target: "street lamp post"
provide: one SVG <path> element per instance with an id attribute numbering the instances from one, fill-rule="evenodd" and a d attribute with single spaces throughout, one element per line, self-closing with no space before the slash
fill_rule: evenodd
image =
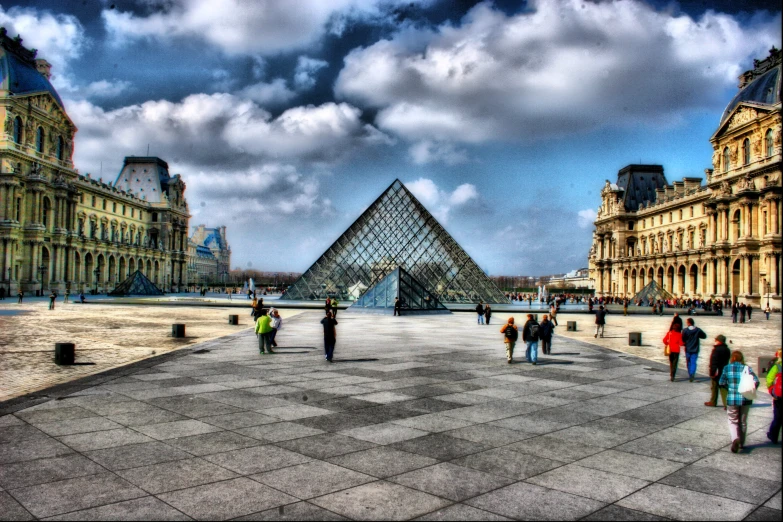
<path id="1" fill-rule="evenodd" d="M 97 295 L 98 291 L 98 278 L 100 274 L 100 269 L 96 268 L 93 272 L 94 277 L 95 281 L 95 286 L 94 295 Z"/>
<path id="2" fill-rule="evenodd" d="M 46 266 L 42 264 L 38 266 L 38 269 L 39 277 L 41 284 L 41 295 L 43 295 L 43 289 L 44 283 L 43 278 L 43 274 L 46 270 Z"/>

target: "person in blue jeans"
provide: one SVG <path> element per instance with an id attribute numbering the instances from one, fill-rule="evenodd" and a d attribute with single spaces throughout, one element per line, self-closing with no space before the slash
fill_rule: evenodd
<path id="1" fill-rule="evenodd" d="M 707 334 L 695 325 L 694 321 L 691 317 L 686 320 L 687 326 L 682 332 L 682 340 L 685 347 L 685 351 L 687 367 L 690 382 L 694 382 L 697 366 L 697 362 L 700 349 L 700 339 L 707 339 Z"/>
<path id="2" fill-rule="evenodd" d="M 484 315 L 485 311 L 482 302 L 479 302 L 476 307 L 475 310 L 477 314 L 477 324 L 482 325 L 484 324 Z"/>
<path id="3" fill-rule="evenodd" d="M 523 328 L 523 340 L 526 344 L 526 359 L 534 365 L 537 365 L 537 359 L 538 343 L 540 331 L 540 326 L 536 320 L 534 319 L 532 314 L 527 314 L 527 320 Z"/>

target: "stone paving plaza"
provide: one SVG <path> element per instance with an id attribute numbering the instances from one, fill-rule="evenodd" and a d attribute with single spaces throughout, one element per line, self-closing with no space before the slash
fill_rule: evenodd
<path id="1" fill-rule="evenodd" d="M 323 361 L 320 312 L 305 312 L 288 319 L 278 338 L 278 354 L 259 356 L 254 335 L 248 330 L 82 379 L 44 392 L 46 397 L 13 406 L 19 410 L 0 418 L 0 519 L 295 520 L 381 519 L 460 520 L 552 519 L 619 520 L 695 519 L 700 520 L 781 520 L 781 447 L 765 440 L 772 409 L 763 386 L 751 411 L 747 447 L 741 454 L 731 454 L 724 410 L 704 407 L 709 387 L 707 380 L 669 382 L 666 366 L 574 339 L 557 338 L 552 355 L 542 357 L 538 365 L 505 363 L 500 324 L 478 327 L 472 314 L 396 318 L 340 312 L 335 363 Z"/>

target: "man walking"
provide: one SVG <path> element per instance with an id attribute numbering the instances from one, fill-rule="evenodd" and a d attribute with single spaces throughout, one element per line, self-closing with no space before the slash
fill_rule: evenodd
<path id="1" fill-rule="evenodd" d="M 537 359 L 538 343 L 540 331 L 540 326 L 534 319 L 532 314 L 527 314 L 527 320 L 523 328 L 523 341 L 527 344 L 526 353 L 526 359 L 534 365 L 537 365 Z"/>
<path id="2" fill-rule="evenodd" d="M 705 406 L 714 407 L 718 405 L 718 394 L 720 394 L 725 410 L 727 406 L 727 398 L 728 390 L 719 386 L 720 379 L 724 369 L 728 364 L 732 354 L 726 344 L 726 337 L 723 335 L 718 335 L 715 339 L 714 346 L 710 358 L 709 369 L 711 380 L 711 394 L 710 401 L 704 403 Z"/>
<path id="3" fill-rule="evenodd" d="M 555 300 L 550 307 L 550 315 L 552 323 L 556 326 L 558 325 L 556 317 L 557 317 L 558 310 L 558 306 L 556 301 Z"/>
<path id="4" fill-rule="evenodd" d="M 331 311 L 326 311 L 326 317 L 320 321 L 323 326 L 324 332 L 325 360 L 332 363 L 334 348 L 335 350 L 336 336 L 336 330 L 335 326 L 339 323 L 333 317 Z"/>
<path id="5" fill-rule="evenodd" d="M 504 342 L 506 350 L 507 361 L 510 365 L 513 361 L 513 354 L 516 342 L 518 338 L 518 330 L 514 323 L 514 318 L 510 317 L 507 323 L 501 328 L 500 333 L 504 334 Z"/>
<path id="6" fill-rule="evenodd" d="M 484 308 L 481 301 L 480 300 L 475 309 L 476 312 L 478 317 L 477 322 L 477 324 L 482 325 L 484 324 Z"/>
<path id="7" fill-rule="evenodd" d="M 539 335 L 542 345 L 542 350 L 543 354 L 548 355 L 551 353 L 551 345 L 552 337 L 554 332 L 555 324 L 549 320 L 548 316 L 544 314 L 542 321 L 539 326 Z"/>
<path id="8" fill-rule="evenodd" d="M 686 322 L 688 326 L 682 331 L 682 337 L 685 348 L 687 367 L 690 382 L 694 382 L 698 357 L 700 349 L 700 339 L 707 339 L 706 332 L 695 326 L 693 318 L 687 318 Z"/>
<path id="9" fill-rule="evenodd" d="M 401 314 L 401 304 L 399 298 L 395 298 L 393 316 L 400 316 Z"/>
<path id="10" fill-rule="evenodd" d="M 24 295 L 23 291 L 20 290 L 17 295 L 18 297 L 18 304 L 22 304 Z"/>
<path id="11" fill-rule="evenodd" d="M 272 349 L 270 335 L 272 331 L 271 323 L 271 319 L 267 313 L 267 309 L 261 309 L 255 325 L 255 332 L 258 336 L 258 342 L 260 354 L 268 353 L 272 354 L 276 353 Z"/>
<path id="12" fill-rule="evenodd" d="M 51 291 L 49 298 L 50 299 L 49 310 L 54 310 L 55 308 L 55 301 L 57 296 L 55 292 Z"/>
<path id="13" fill-rule="evenodd" d="M 604 335 L 605 319 L 607 313 L 603 305 L 599 305 L 599 310 L 595 312 L 595 333 L 594 338 L 598 338 L 600 332 L 600 336 L 602 339 Z"/>

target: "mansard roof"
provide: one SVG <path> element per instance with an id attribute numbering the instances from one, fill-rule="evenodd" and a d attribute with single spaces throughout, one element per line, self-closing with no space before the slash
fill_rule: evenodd
<path id="1" fill-rule="evenodd" d="M 645 201 L 656 201 L 656 189 L 664 188 L 667 184 L 662 165 L 651 165 L 633 164 L 625 167 L 618 172 L 618 179 L 616 185 L 618 190 L 622 191 L 622 200 L 626 211 L 637 211 Z"/>
<path id="2" fill-rule="evenodd" d="M 5 28 L 0 28 L 0 90 L 5 90 L 12 94 L 49 93 L 61 108 L 65 107 L 57 92 L 47 78 L 38 70 L 35 59 L 37 51 L 28 49 L 22 46 L 22 39 L 18 37 L 14 38 L 8 37 Z"/>

